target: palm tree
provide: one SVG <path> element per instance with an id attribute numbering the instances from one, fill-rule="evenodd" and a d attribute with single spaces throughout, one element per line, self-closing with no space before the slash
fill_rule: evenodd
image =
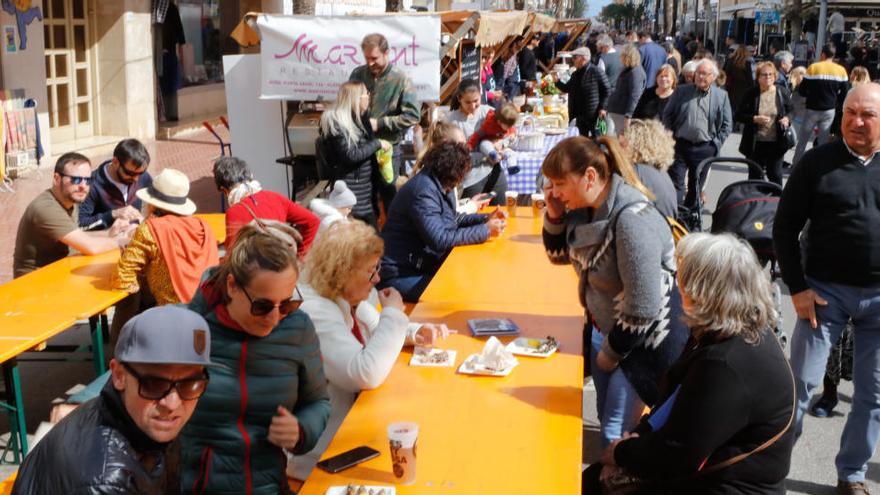
<path id="1" fill-rule="evenodd" d="M 315 8 L 316 0 L 293 0 L 293 13 L 299 15 L 315 15 Z"/>

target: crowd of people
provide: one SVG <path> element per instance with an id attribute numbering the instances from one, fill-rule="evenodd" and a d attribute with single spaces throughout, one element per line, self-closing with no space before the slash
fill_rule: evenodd
<path id="1" fill-rule="evenodd" d="M 873 221 L 880 218 L 876 159 L 880 146 L 880 88 L 859 65 L 848 70 L 835 61 L 836 45 L 821 47 L 821 62 L 794 69 L 791 53 L 780 49 L 761 62 L 750 47 L 729 42 L 722 72 L 709 41 L 683 38 L 661 43 L 649 33 L 593 33 L 571 53 L 573 72 L 553 81 L 568 97 L 568 116 L 580 135 L 562 140 L 545 156 L 538 185 L 546 200 L 542 235 L 549 262 L 574 266 L 582 306 L 585 371 L 595 383 L 603 454 L 582 474 L 585 493 L 784 493 L 791 455 L 815 388 L 832 369 L 828 354 L 848 327 L 851 375 L 857 387 L 837 461 L 839 494 L 868 494 L 864 472 L 880 437 L 880 388 L 875 303 L 880 300 L 880 260 Z M 221 250 L 208 224 L 196 216 L 186 175 L 170 167 L 151 177 L 150 156 L 142 143 L 126 138 L 95 171 L 86 156 L 67 152 L 56 161 L 52 186 L 33 201 L 20 221 L 13 260 L 17 278 L 77 251 L 89 255 L 122 248 L 113 287 L 131 294 L 117 305 L 111 335 L 116 347 L 107 383 L 97 397 L 61 420 L 24 460 L 12 493 L 287 493 L 287 476 L 306 479 L 361 391 L 382 386 L 403 346 L 440 343 L 450 332 L 445 326 L 410 322 L 403 303 L 417 301 L 454 247 L 483 243 L 505 232 L 507 212 L 480 213 L 479 207 L 505 200 L 508 176 L 518 172 L 509 139 L 516 135 L 519 112 L 513 98 L 538 86 L 538 66 L 551 63 L 553 36 L 519 40 L 501 53 L 482 50 L 480 80 L 461 80 L 447 114 L 424 127 L 424 146 L 412 168 L 403 160 L 403 135 L 424 119 L 411 82 L 403 71 L 389 63 L 389 45 L 383 34 L 370 34 L 361 44 L 366 64 L 355 69 L 321 119 L 316 153 L 334 179 L 327 195 L 304 207 L 263 187 L 243 160 L 224 156 L 213 164 L 214 185 L 225 200 L 226 239 Z M 741 132 L 739 151 L 752 161 L 747 178 L 783 184 L 786 151 L 796 149 L 773 229 L 777 260 L 797 313 L 789 362 L 772 331 L 781 323 L 771 281 L 750 245 L 730 234 L 693 233 L 679 239 L 669 225 L 702 203 L 707 170 L 698 164 L 718 154 L 736 128 Z M 825 414 L 836 405 L 836 382 L 825 377 Z"/>

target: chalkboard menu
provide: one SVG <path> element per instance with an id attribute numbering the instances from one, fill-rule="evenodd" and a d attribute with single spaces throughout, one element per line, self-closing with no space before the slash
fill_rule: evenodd
<path id="1" fill-rule="evenodd" d="M 480 78 L 480 65 L 481 49 L 471 40 L 461 40 L 459 47 L 460 73 L 460 80 L 471 79 L 475 80 L 479 82 Z"/>

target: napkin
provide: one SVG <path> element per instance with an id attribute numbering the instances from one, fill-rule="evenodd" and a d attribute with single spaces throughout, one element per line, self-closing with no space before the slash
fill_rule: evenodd
<path id="1" fill-rule="evenodd" d="M 516 365 L 518 361 L 510 351 L 508 351 L 498 338 L 492 336 L 487 341 L 479 357 L 480 364 L 489 369 L 498 371 L 503 370 Z"/>

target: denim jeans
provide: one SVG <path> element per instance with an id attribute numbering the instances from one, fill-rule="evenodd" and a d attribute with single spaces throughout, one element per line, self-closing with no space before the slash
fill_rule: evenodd
<path id="1" fill-rule="evenodd" d="M 600 434 L 603 448 L 622 436 L 624 432 L 631 431 L 635 426 L 644 408 L 644 404 L 620 368 L 618 367 L 610 373 L 601 370 L 596 363 L 597 356 L 601 348 L 604 337 L 602 333 L 594 328 L 592 335 L 591 356 L 591 370 L 597 394 L 597 410 L 600 423 Z"/>
<path id="2" fill-rule="evenodd" d="M 813 129 L 818 127 L 819 131 L 818 140 L 819 145 L 826 144 L 829 140 L 829 130 L 834 119 L 835 109 L 823 110 L 817 110 L 805 109 L 803 118 L 799 126 L 796 130 L 798 141 L 792 163 L 797 165 L 805 151 L 808 142 L 812 141 L 813 137 Z"/>
<path id="3" fill-rule="evenodd" d="M 853 321 L 854 350 L 853 373 L 854 391 L 851 410 L 841 437 L 839 452 L 835 460 L 839 479 L 847 481 L 864 481 L 867 465 L 880 438 L 880 379 L 876 376 L 880 366 L 880 286 L 862 288 L 821 281 L 808 277 L 806 282 L 818 295 L 828 301 L 828 306 L 817 306 L 816 310 L 819 327 L 814 331 L 807 320 L 797 320 L 791 343 L 791 363 L 794 374 L 797 403 L 795 433 L 798 437 L 802 433 L 804 413 L 809 405 L 812 391 L 822 382 L 830 349 L 838 340 L 849 319 Z"/>

